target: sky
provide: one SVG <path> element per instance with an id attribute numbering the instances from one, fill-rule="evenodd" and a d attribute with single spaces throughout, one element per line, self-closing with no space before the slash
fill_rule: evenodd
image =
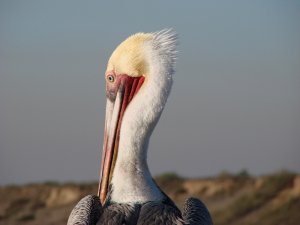
<path id="1" fill-rule="evenodd" d="M 50 181 L 98 181 L 101 155 L 105 108 L 105 85 L 104 74 L 108 58 L 117 45 L 132 33 L 157 31 L 166 28 L 173 28 L 179 36 L 178 56 L 173 88 L 165 109 L 150 141 L 148 156 L 148 164 L 153 175 L 171 171 L 187 177 L 204 177 L 216 175 L 225 170 L 234 173 L 244 169 L 255 175 L 265 174 L 284 169 L 300 172 L 300 1 L 259 0 L 249 1 L 104 1 L 88 1 L 0 0 L 0 185 Z"/>

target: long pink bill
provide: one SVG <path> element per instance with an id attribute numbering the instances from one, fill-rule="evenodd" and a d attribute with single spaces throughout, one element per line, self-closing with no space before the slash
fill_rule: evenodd
<path id="1" fill-rule="evenodd" d="M 113 175 L 113 171 L 116 163 L 119 149 L 119 143 L 121 126 L 123 117 L 126 109 L 129 104 L 133 98 L 138 92 L 144 81 L 144 77 L 132 77 L 125 75 L 121 75 L 119 78 L 119 84 L 117 87 L 115 95 L 113 99 L 107 98 L 106 109 L 106 113 L 103 148 L 101 168 L 100 175 L 100 179 L 98 191 L 98 195 L 100 198 L 102 205 L 105 202 L 107 195 L 110 183 Z"/>

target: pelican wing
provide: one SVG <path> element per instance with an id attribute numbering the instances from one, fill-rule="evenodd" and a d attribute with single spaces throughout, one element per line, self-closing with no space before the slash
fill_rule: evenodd
<path id="1" fill-rule="evenodd" d="M 99 197 L 94 195 L 88 195 L 80 200 L 77 204 L 73 209 L 69 217 L 67 225 L 95 225 L 99 219 L 102 213 L 102 208 Z"/>
<path id="2" fill-rule="evenodd" d="M 213 225 L 212 219 L 210 214 L 207 208 L 204 204 L 203 202 L 196 198 L 188 198 L 185 202 L 183 210 L 183 217 L 186 223 L 186 224 L 193 225 Z"/>

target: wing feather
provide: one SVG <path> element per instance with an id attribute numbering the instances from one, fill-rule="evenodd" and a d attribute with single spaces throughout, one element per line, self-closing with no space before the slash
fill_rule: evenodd
<path id="1" fill-rule="evenodd" d="M 196 198 L 188 198 L 185 202 L 183 210 L 183 217 L 186 223 L 186 224 L 193 225 L 213 225 L 212 219 L 210 214 L 207 208 L 203 202 Z"/>
<path id="2" fill-rule="evenodd" d="M 77 204 L 73 209 L 68 219 L 68 221 L 67 225 L 95 225 L 99 219 L 102 213 L 102 208 L 99 197 L 94 195 L 88 195 L 80 200 Z"/>

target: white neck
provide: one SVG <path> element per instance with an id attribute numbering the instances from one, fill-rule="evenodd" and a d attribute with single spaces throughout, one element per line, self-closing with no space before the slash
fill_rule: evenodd
<path id="1" fill-rule="evenodd" d="M 161 34 L 157 33 L 154 39 L 145 45 L 145 51 L 147 56 L 149 68 L 149 74 L 146 75 L 146 79 L 141 89 L 128 106 L 125 112 L 122 123 L 120 133 L 120 138 L 118 155 L 112 178 L 112 187 L 111 200 L 120 203 L 130 203 L 162 200 L 164 196 L 154 182 L 150 173 L 147 163 L 147 152 L 149 139 L 154 128 L 159 119 L 172 86 L 172 78 L 174 59 L 175 37 L 169 33 Z M 169 45 L 161 45 L 167 41 Z"/>

